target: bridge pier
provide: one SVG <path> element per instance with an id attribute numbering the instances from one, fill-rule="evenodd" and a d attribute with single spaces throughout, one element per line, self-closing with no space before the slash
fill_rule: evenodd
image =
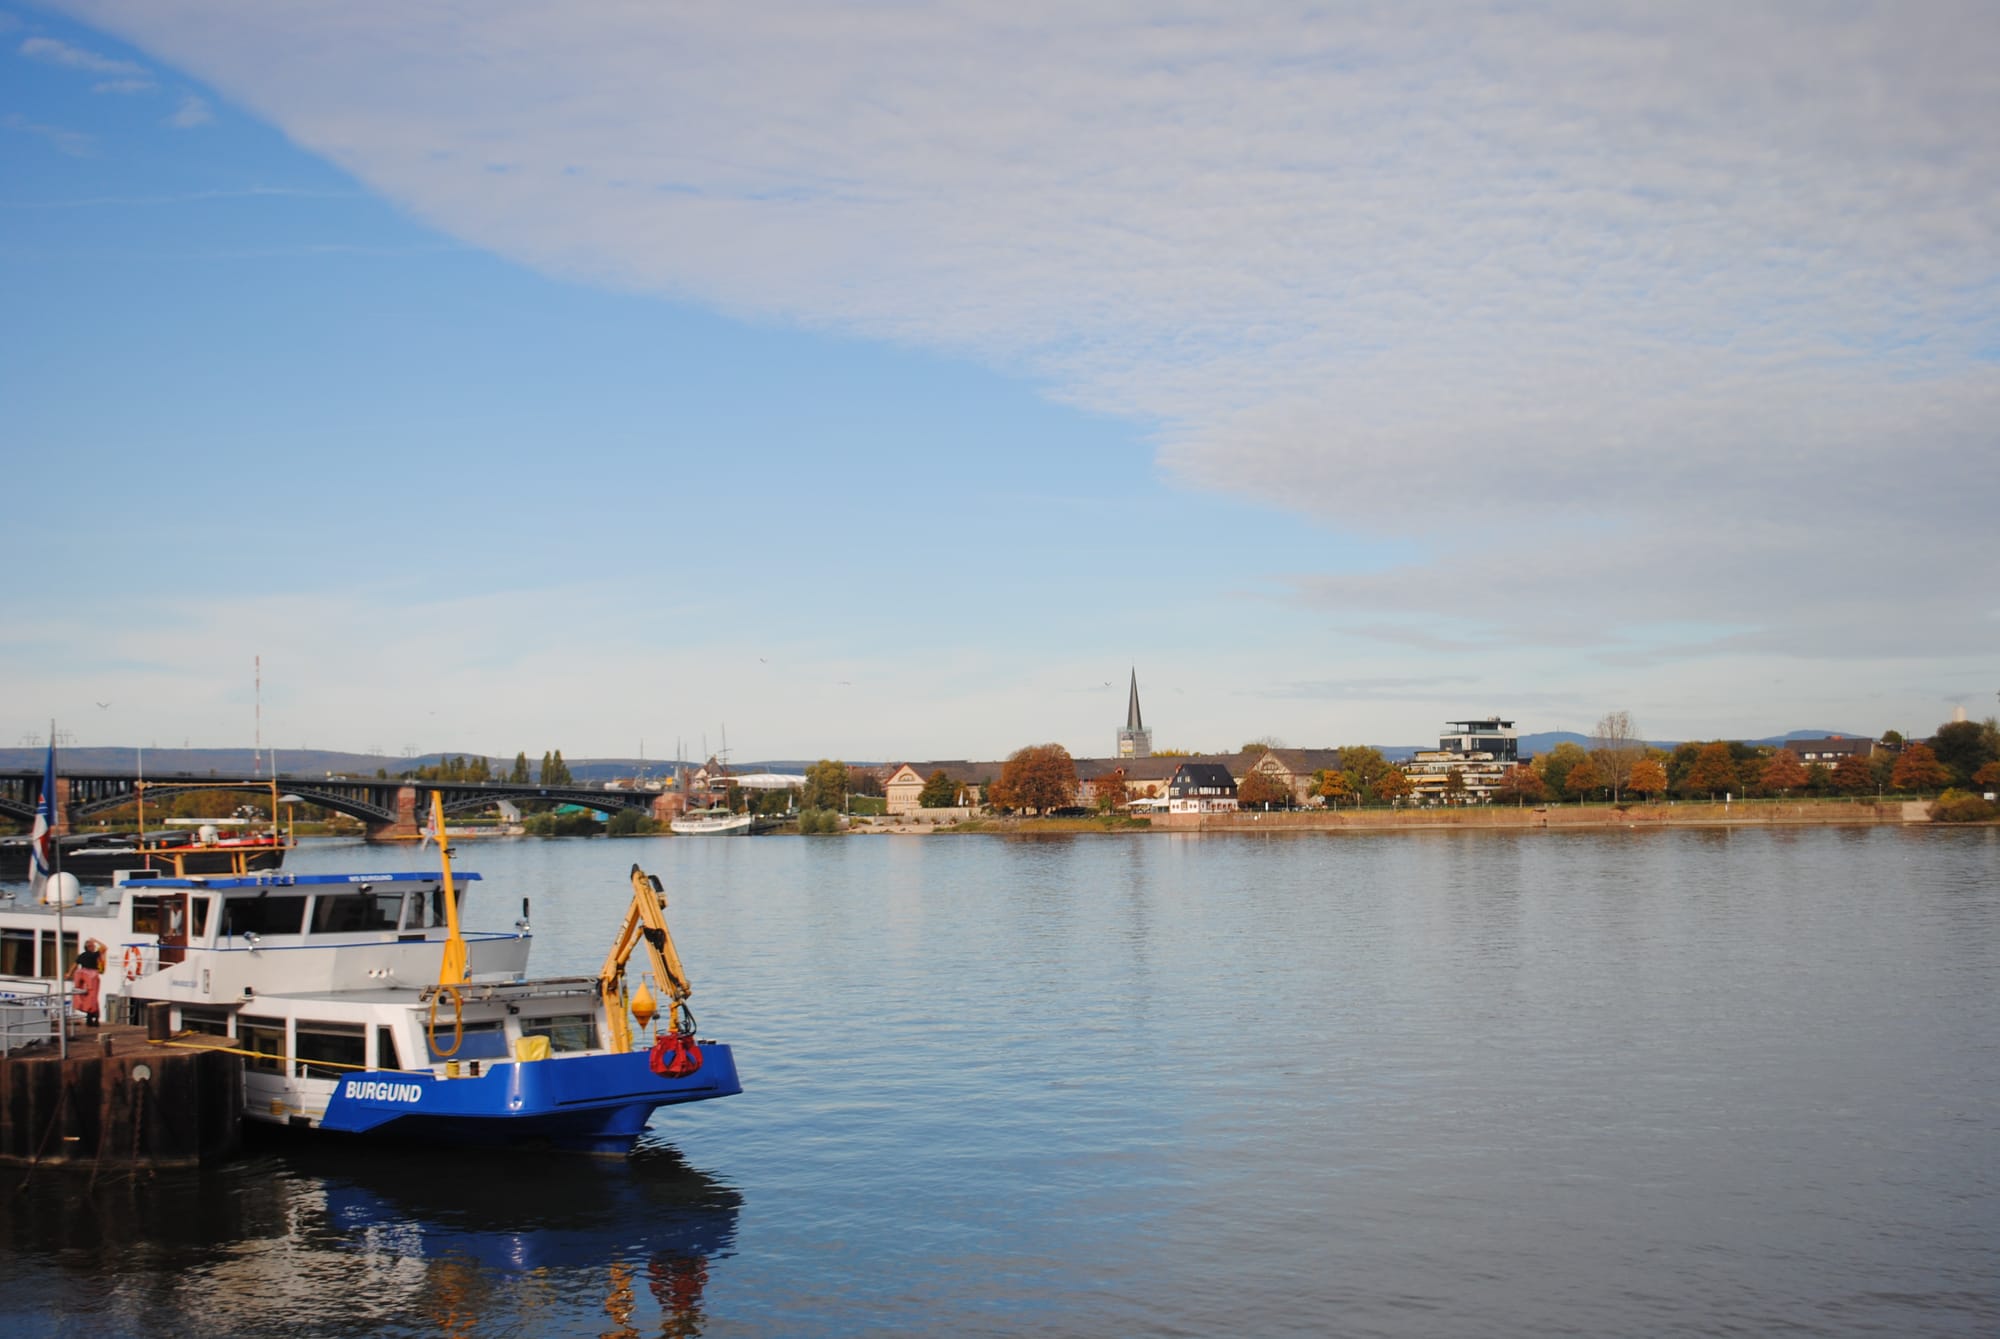
<path id="1" fill-rule="evenodd" d="M 398 788 L 396 795 L 396 816 L 393 822 L 367 824 L 366 839 L 370 842 L 416 841 L 422 839 L 422 825 L 419 820 L 418 791 L 416 787 L 405 785 Z"/>

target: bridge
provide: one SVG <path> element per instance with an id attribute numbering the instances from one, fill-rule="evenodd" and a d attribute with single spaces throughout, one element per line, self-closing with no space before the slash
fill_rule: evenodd
<path id="1" fill-rule="evenodd" d="M 421 834 L 433 791 L 442 795 L 446 815 L 480 812 L 500 800 L 537 800 L 577 806 L 608 814 L 631 810 L 665 819 L 667 812 L 661 792 L 596 789 L 577 785 L 543 786 L 535 783 L 430 781 L 293 775 L 255 776 L 178 773 L 143 778 L 144 798 L 154 803 L 195 791 L 235 791 L 268 797 L 274 784 L 281 795 L 353 817 L 365 824 L 368 841 L 416 840 Z M 56 779 L 57 832 L 66 833 L 75 821 L 132 804 L 140 794 L 141 780 L 131 774 L 100 772 L 60 773 Z M 0 772 L 0 814 L 31 823 L 41 796 L 43 777 L 39 771 Z"/>

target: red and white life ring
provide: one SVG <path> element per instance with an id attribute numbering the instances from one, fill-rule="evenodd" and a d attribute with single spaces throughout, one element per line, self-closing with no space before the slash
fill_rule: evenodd
<path id="1" fill-rule="evenodd" d="M 125 980 L 129 982 L 136 981 L 143 974 L 145 957 L 143 949 L 137 944 L 127 946 L 122 957 Z"/>

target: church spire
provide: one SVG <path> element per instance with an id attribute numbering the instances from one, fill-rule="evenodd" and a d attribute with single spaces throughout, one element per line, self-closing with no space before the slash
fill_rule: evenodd
<path id="1" fill-rule="evenodd" d="M 1131 676 L 1127 721 L 1125 727 L 1118 732 L 1118 757 L 1123 758 L 1145 758 L 1151 756 L 1151 734 L 1143 725 L 1136 679 L 1136 666 Z"/>

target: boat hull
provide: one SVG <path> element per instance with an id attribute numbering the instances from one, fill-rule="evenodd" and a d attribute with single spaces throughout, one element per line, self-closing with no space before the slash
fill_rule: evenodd
<path id="1" fill-rule="evenodd" d="M 488 1149 L 530 1147 L 613 1156 L 627 1154 L 657 1108 L 733 1095 L 742 1090 L 730 1048 L 725 1044 L 703 1042 L 701 1069 L 680 1079 L 654 1074 L 646 1052 L 560 1056 L 538 1061 L 494 1063 L 477 1077 L 442 1078 L 428 1072 L 364 1071 L 339 1081 L 316 1128 L 370 1139 Z M 274 1119 L 255 1108 L 246 1114 L 263 1119 Z"/>

